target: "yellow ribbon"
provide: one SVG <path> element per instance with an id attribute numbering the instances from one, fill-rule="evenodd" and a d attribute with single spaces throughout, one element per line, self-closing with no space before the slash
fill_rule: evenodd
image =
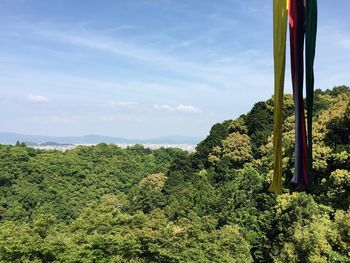
<path id="1" fill-rule="evenodd" d="M 274 127 L 273 131 L 274 163 L 274 172 L 269 191 L 274 192 L 278 194 L 282 193 L 282 145 L 283 101 L 285 74 L 286 46 L 287 21 L 288 11 L 288 0 L 273 0 L 273 32 L 274 54 Z"/>

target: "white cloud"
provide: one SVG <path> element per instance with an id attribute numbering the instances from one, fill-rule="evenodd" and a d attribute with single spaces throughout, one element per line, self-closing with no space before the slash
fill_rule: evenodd
<path id="1" fill-rule="evenodd" d="M 176 106 L 172 106 L 163 104 L 164 105 L 153 104 L 155 105 L 153 105 L 155 109 L 160 111 L 177 112 L 195 113 L 200 113 L 200 109 L 195 107 L 191 105 L 183 105 L 181 104 Z"/>
<path id="2" fill-rule="evenodd" d="M 49 102 L 49 99 L 47 97 L 40 95 L 35 95 L 29 94 L 31 95 L 28 95 L 26 99 L 28 102 L 35 103 L 45 103 Z"/>
<path id="3" fill-rule="evenodd" d="M 176 110 L 182 112 L 188 112 L 199 113 L 200 111 L 199 109 L 193 106 L 189 105 L 179 105 L 175 107 Z"/>

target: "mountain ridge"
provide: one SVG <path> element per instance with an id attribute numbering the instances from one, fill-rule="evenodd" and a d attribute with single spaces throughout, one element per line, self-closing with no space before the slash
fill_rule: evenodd
<path id="1" fill-rule="evenodd" d="M 163 136 L 154 138 L 146 139 L 129 139 L 121 137 L 108 136 L 92 134 L 89 134 L 81 136 L 55 136 L 35 135 L 31 135 L 19 133 L 11 132 L 0 132 L 0 144 L 14 144 L 18 141 L 23 142 L 42 143 L 49 142 L 53 142 L 61 144 L 94 144 L 103 143 L 126 144 L 198 144 L 204 137 L 180 136 L 175 135 L 171 136 Z"/>

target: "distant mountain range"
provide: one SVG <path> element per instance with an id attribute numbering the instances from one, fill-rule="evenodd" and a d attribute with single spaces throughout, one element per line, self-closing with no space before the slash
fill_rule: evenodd
<path id="1" fill-rule="evenodd" d="M 31 135 L 22 134 L 9 132 L 0 132 L 0 144 L 15 144 L 17 141 L 22 142 L 38 144 L 48 143 L 51 144 L 96 144 L 101 143 L 124 144 L 188 144 L 195 145 L 199 143 L 204 138 L 202 137 L 176 136 L 167 136 L 150 139 L 127 139 L 119 137 L 115 137 L 98 135 L 93 135 L 75 136 L 67 137 L 53 136 Z"/>

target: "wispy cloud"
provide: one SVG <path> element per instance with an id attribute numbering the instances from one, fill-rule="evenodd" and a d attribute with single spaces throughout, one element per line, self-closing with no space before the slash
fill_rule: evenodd
<path id="1" fill-rule="evenodd" d="M 233 79 L 236 83 L 241 82 L 243 85 L 250 82 L 249 75 L 260 76 L 265 75 L 265 80 L 269 80 L 261 69 L 268 69 L 272 68 L 272 63 L 267 63 L 266 54 L 257 51 L 243 54 L 231 54 L 231 61 L 225 61 L 221 64 L 220 57 L 227 55 L 225 54 L 220 55 L 223 49 L 215 50 L 217 43 L 211 43 L 211 49 L 202 48 L 200 52 L 184 52 L 180 54 L 169 53 L 161 43 L 154 44 L 145 42 L 138 43 L 124 38 L 113 38 L 88 29 L 83 30 L 59 29 L 53 25 L 51 28 L 42 28 L 36 29 L 34 33 L 51 40 L 78 47 L 98 50 L 135 61 L 142 62 L 152 67 L 178 74 L 182 77 L 190 78 L 220 86 L 231 86 Z M 203 33 L 185 41 L 186 45 L 196 42 L 204 37 L 207 38 L 207 33 Z M 220 32 L 222 29 L 210 30 L 210 35 Z M 253 65 L 250 61 L 254 61 Z"/>
<path id="2" fill-rule="evenodd" d="M 200 113 L 201 111 L 200 109 L 194 106 L 190 105 L 183 105 L 181 104 L 176 106 L 172 106 L 164 104 L 161 105 L 155 104 L 152 106 L 157 110 L 161 111 L 176 112 L 193 113 Z"/>
<path id="3" fill-rule="evenodd" d="M 96 54 L 100 57 L 104 52 L 109 57 L 109 61 L 113 60 L 115 64 L 123 61 L 127 63 L 127 67 L 123 69 L 139 73 L 138 79 L 142 78 L 144 74 L 150 75 L 153 79 L 159 79 L 159 76 L 170 76 L 175 80 L 186 82 L 190 85 L 206 85 L 217 90 L 230 89 L 234 86 L 250 88 L 255 85 L 257 94 L 261 93 L 261 86 L 269 86 L 271 82 L 272 64 L 269 53 L 258 50 L 254 52 L 240 53 L 232 47 L 240 39 L 232 39 L 226 42 L 218 41 L 220 34 L 230 35 L 234 32 L 227 32 L 228 28 L 226 24 L 218 21 L 225 26 L 210 28 L 204 31 L 193 33 L 182 39 L 185 46 L 194 45 L 192 49 L 181 48 L 180 50 L 172 50 L 172 43 L 180 42 L 174 38 L 171 43 L 150 40 L 154 32 L 147 32 L 148 39 L 138 38 L 137 34 L 116 36 L 102 29 L 98 31 L 88 27 L 69 25 L 23 23 L 18 25 L 17 31 L 31 32 L 30 37 L 61 45 L 68 49 L 66 59 L 73 59 L 70 49 L 78 47 L 78 52 L 84 54 Z M 252 83 L 251 76 L 255 76 L 259 85 Z M 200 46 L 203 41 L 208 42 L 206 47 Z M 223 43 L 231 45 L 231 47 L 222 48 Z M 87 52 L 83 49 L 90 49 L 95 52 Z M 65 57 L 60 55 L 58 59 Z M 92 58 L 87 56 L 87 60 Z"/>
<path id="4" fill-rule="evenodd" d="M 116 55 L 123 56 L 139 60 L 147 61 L 155 63 L 166 64 L 171 63 L 175 63 L 173 58 L 162 55 L 157 52 L 147 49 L 136 46 L 131 43 L 120 40 L 113 39 L 109 37 L 92 32 L 86 31 L 84 32 L 74 33 L 67 30 L 65 31 L 54 29 L 42 29 L 37 31 L 39 35 L 58 41 L 63 42 L 66 44 L 74 45 L 82 47 L 87 48 L 95 49 L 107 52 L 112 53 Z"/>
<path id="5" fill-rule="evenodd" d="M 31 94 L 26 97 L 26 100 L 31 103 L 45 103 L 49 102 L 49 98 L 41 95 L 33 95 Z"/>

